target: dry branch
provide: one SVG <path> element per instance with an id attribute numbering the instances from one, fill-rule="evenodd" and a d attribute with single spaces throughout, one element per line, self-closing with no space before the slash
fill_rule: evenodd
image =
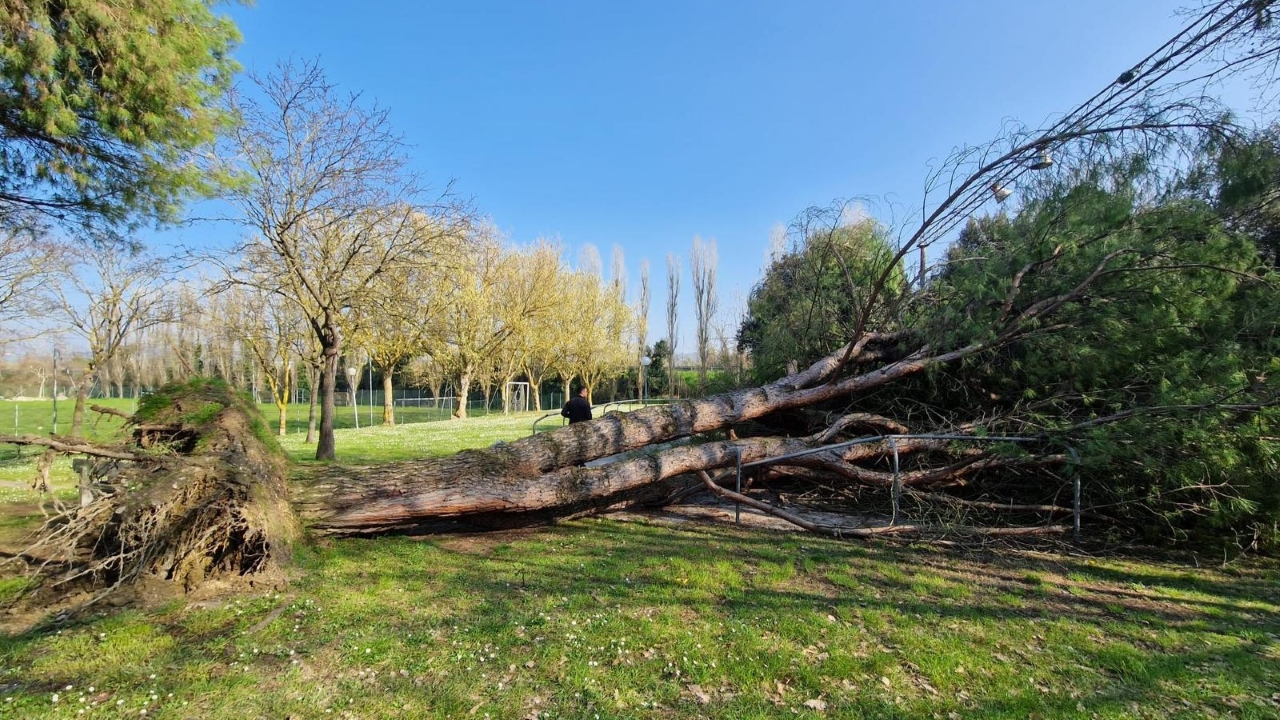
<path id="1" fill-rule="evenodd" d="M 101 414 L 111 415 L 122 419 L 129 423 L 133 420 L 131 415 L 120 410 L 95 404 L 92 404 L 88 407 L 92 410 Z"/>
<path id="2" fill-rule="evenodd" d="M 65 439 L 28 435 L 17 436 L 9 435 L 0 435 L 0 443 L 6 444 L 42 446 L 63 454 L 81 454 L 97 457 L 146 463 L 155 463 L 164 461 L 164 456 L 135 453 L 125 449 L 106 447 L 71 439 Z"/>

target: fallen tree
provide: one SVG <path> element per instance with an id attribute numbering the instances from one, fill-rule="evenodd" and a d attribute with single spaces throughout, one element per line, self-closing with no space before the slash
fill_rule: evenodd
<path id="1" fill-rule="evenodd" d="M 433 461 L 408 461 L 371 468 L 334 468 L 316 474 L 294 493 L 294 504 L 311 526 L 322 533 L 359 534 L 472 526 L 497 527 L 534 522 L 609 506 L 656 483 L 695 473 L 795 453 L 834 442 L 846 432 L 869 426 L 906 430 L 896 421 L 859 414 L 839 418 L 817 434 L 803 438 L 765 436 L 683 445 L 587 467 L 586 463 L 689 437 L 720 431 L 787 410 L 843 399 L 980 350 L 978 346 L 931 355 L 925 346 L 910 353 L 896 346 L 900 336 L 866 336 L 857 347 L 830 355 L 804 371 L 766 386 L 607 416 L 513 442 Z M 864 467 L 889 454 L 887 442 L 808 455 L 792 465 L 820 470 L 861 483 L 889 485 L 892 475 Z M 1027 463 L 1026 459 L 966 453 L 941 467 L 905 473 L 901 480 L 907 486 L 939 486 L 957 482 L 979 470 Z M 905 355 L 873 370 L 830 383 L 831 373 L 840 368 L 854 367 L 859 359 L 881 358 L 890 355 Z M 918 440 L 899 443 L 899 454 L 930 453 L 950 457 L 949 442 Z M 1059 456 L 1036 462 L 1062 462 Z"/>
<path id="2" fill-rule="evenodd" d="M 451 457 L 366 468 L 325 467 L 298 481 L 287 504 L 282 464 L 256 411 L 204 381 L 146 402 L 130 459 L 134 466 L 111 492 L 51 524 L 27 557 L 57 571 L 54 580 L 110 587 L 145 575 L 191 587 L 210 577 L 252 577 L 271 570 L 295 533 L 295 511 L 317 534 L 352 535 L 506 527 L 551 521 L 641 497 L 664 502 L 696 488 L 764 510 L 808 530 L 831 531 L 757 495 L 724 488 L 725 471 L 742 463 L 794 456 L 751 472 L 750 484 L 807 483 L 838 497 L 899 483 L 917 497 L 944 496 L 968 513 L 1012 509 L 1046 517 L 1038 526 L 981 528 L 984 536 L 1062 531 L 1047 518 L 1060 514 L 1065 441 L 1089 446 L 1081 471 L 1091 473 L 1087 506 L 1094 516 L 1127 522 L 1131 505 L 1169 527 L 1182 528 L 1186 516 L 1209 515 L 1224 528 L 1280 513 L 1277 447 L 1277 285 L 1273 268 L 1260 267 L 1257 247 L 1187 177 L 1160 173 L 1160 159 L 1234 134 L 1214 105 L 1171 94 L 1199 57 L 1256 35 L 1279 48 L 1257 14 L 1270 6 L 1250 1 L 1215 4 L 1183 32 L 1085 103 L 1039 133 L 1015 132 L 992 146 L 961 149 L 928 183 L 945 193 L 909 235 L 884 251 L 848 254 L 827 250 L 835 241 L 886 242 L 889 234 L 846 232 L 840 206 L 806 215 L 796 225 L 797 245 L 817 249 L 795 265 L 834 259 L 823 271 L 844 282 L 817 284 L 795 303 L 812 302 L 809 319 L 839 307 L 831 337 L 794 346 L 823 349 L 801 370 L 752 388 L 619 414 Z M 1044 440 L 1019 449 L 917 437 L 847 444 L 852 438 L 932 433 L 956 436 L 1022 435 Z M 940 267 L 928 267 L 926 249 L 969 221 Z M 980 215 L 1009 197 L 1015 184 L 1024 197 L 1016 214 Z M 906 522 L 893 529 L 842 533 L 861 536 L 932 531 L 928 523 Z M 830 291 L 844 293 L 840 303 L 819 304 Z M 1227 57 L 1218 67 L 1223 73 L 1241 66 Z M 783 340 L 805 328 L 783 325 Z M 905 260 L 918 253 L 921 261 L 911 273 Z"/>
<path id="3" fill-rule="evenodd" d="M 604 418 L 507 444 L 437 460 L 322 472 L 295 495 L 296 506 L 318 532 L 360 535 L 392 531 L 505 526 L 600 509 L 662 482 L 840 441 L 856 429 L 872 435 L 897 433 L 1010 434 L 1088 443 L 1097 504 L 1145 505 L 1146 519 L 1179 527 L 1179 514 L 1216 514 L 1219 525 L 1247 522 L 1278 502 L 1267 469 L 1274 466 L 1275 380 L 1276 284 L 1253 243 L 1215 205 L 1214 189 L 1181 170 L 1202 161 L 1204 145 L 1236 141 L 1239 131 L 1207 97 L 1186 95 L 1190 78 L 1207 79 L 1266 65 L 1279 49 L 1268 3 L 1222 2 L 1209 5 L 1182 32 L 1122 73 L 1102 91 L 1040 131 L 1013 130 L 991 145 L 961 148 L 928 179 L 920 224 L 883 250 L 892 234 L 843 226 L 843 205 L 812 211 L 795 223 L 796 246 L 814 250 L 781 275 L 784 303 L 810 304 L 777 333 L 785 349 L 822 347 L 824 356 L 803 358 L 808 368 L 757 387 Z M 1066 461 L 1059 443 L 1020 454 L 923 442 L 897 448 L 912 460 L 900 480 L 905 486 L 932 490 L 963 487 L 974 476 L 1017 477 L 1000 503 L 1036 507 L 1061 488 L 1046 488 L 1045 473 L 1011 473 L 1018 468 L 1050 468 Z M 807 455 L 773 471 L 794 478 L 820 476 L 870 488 L 887 484 L 890 447 L 882 443 Z M 837 345 L 799 341 L 829 309 Z M 794 296 L 797 280 L 824 258 L 836 282 L 815 282 Z M 926 251 L 968 223 L 955 246 L 931 269 Z M 1014 217 L 990 209 L 1010 200 L 1016 187 L 1022 198 Z M 1223 484 L 1190 479 L 1198 475 L 1252 477 Z M 966 497 L 974 510 L 991 498 Z M 1216 458 L 1205 448 L 1228 448 Z"/>

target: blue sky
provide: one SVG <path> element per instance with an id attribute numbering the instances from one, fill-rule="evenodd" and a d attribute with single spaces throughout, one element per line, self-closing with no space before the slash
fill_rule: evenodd
<path id="1" fill-rule="evenodd" d="M 642 258 L 652 264 L 651 336 L 664 332 L 665 259 L 669 251 L 687 257 L 694 235 L 717 239 L 722 307 L 739 304 L 761 272 L 771 229 L 809 206 L 860 195 L 881 198 L 873 214 L 918 208 L 927 167 L 959 144 L 989 141 L 1010 117 L 1034 125 L 1091 95 L 1177 30 L 1179 2 L 1125 0 L 1048 3 L 1022 1 L 861 3 L 835 0 L 776 2 L 364 2 L 259 0 L 255 6 L 230 9 L 245 35 L 237 57 L 247 70 L 268 72 L 281 58 L 318 58 L 332 81 L 390 109 L 392 121 L 411 145 L 415 166 L 438 186 L 450 181 L 518 245 L 543 237 L 560 239 L 572 260 L 585 242 L 598 246 L 607 270 L 612 246 L 623 247 L 633 288 Z M 686 277 L 681 326 L 693 325 Z M 191 238 L 232 229 L 191 228 Z"/>

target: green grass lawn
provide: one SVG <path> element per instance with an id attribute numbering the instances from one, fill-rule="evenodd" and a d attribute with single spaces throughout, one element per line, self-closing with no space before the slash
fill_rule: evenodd
<path id="1" fill-rule="evenodd" d="M 340 409 L 335 418 L 335 440 L 339 463 L 365 464 L 452 454 L 462 449 L 488 446 L 499 440 L 509 441 L 531 434 L 534 421 L 546 414 L 537 412 L 483 415 L 462 420 L 449 420 L 446 415 L 423 408 L 402 412 L 404 422 L 395 426 L 382 425 L 380 414 L 375 416 L 376 424 L 370 427 L 365 416 L 359 429 L 354 429 L 354 418 Z M 35 459 L 40 451 L 31 447 L 0 446 L 0 503 L 35 503 L 39 496 L 29 488 L 35 473 Z M 304 404 L 289 408 L 286 435 L 277 439 L 295 463 L 313 463 L 315 446 L 305 443 L 307 408 Z M 52 403 L 48 401 L 29 401 L 20 403 L 0 403 L 0 415 L 12 405 L 19 405 L 19 434 L 49 435 L 51 431 Z M 118 438 L 123 422 L 114 416 L 88 412 L 85 436 L 94 440 L 108 442 Z M 76 478 L 72 472 L 71 458 L 63 456 L 56 460 L 51 475 L 56 492 L 64 499 L 75 497 Z M 71 401 L 59 401 L 59 430 L 63 435 L 70 430 Z M 90 401 L 132 413 L 133 400 L 96 400 Z M 265 404 L 259 406 L 273 431 L 278 427 L 275 405 Z M 561 426 L 560 417 L 545 419 L 539 426 L 540 431 Z"/>
<path id="2" fill-rule="evenodd" d="M 0 717 L 100 717 L 264 718 L 528 718 L 764 718 L 768 717 L 963 718 L 1274 718 L 1280 716 L 1280 576 L 1274 568 L 1245 568 L 1222 572 L 1119 561 L 1056 557 L 983 557 L 718 527 L 677 528 L 585 519 L 539 530 L 491 535 L 322 542 L 300 550 L 301 577 L 287 590 L 237 597 L 213 607 L 110 611 L 64 627 L 0 638 Z"/>
<path id="3" fill-rule="evenodd" d="M 1268 563 L 1209 569 L 1128 560 L 989 552 L 974 554 L 715 526 L 668 526 L 594 518 L 525 531 L 480 535 L 316 541 L 297 549 L 298 578 L 290 585 L 193 607 L 179 602 L 157 609 L 106 608 L 69 624 L 0 637 L 0 718 L 711 718 L 1280 718 L 1280 568 Z M 439 454 L 527 435 L 534 416 L 490 418 L 337 432 L 339 460 L 356 464 Z M 299 435 L 285 438 L 284 447 L 299 460 L 311 452 Z M 0 602 L 22 582 L 0 579 Z"/>
<path id="4" fill-rule="evenodd" d="M 338 461 L 345 464 L 371 464 L 381 462 L 448 455 L 463 449 L 489 446 L 498 440 L 509 441 L 531 435 L 533 422 L 545 413 L 514 413 L 510 415 L 496 414 L 459 420 L 365 427 L 358 429 L 335 429 L 335 442 Z M 305 433 L 291 433 L 279 439 L 283 448 L 296 463 L 314 462 L 315 445 L 305 444 Z M 539 431 L 560 426 L 559 418 L 551 418 L 539 425 Z"/>
<path id="5" fill-rule="evenodd" d="M 38 495 L 29 488 L 35 475 L 35 460 L 42 450 L 34 447 L 19 448 L 12 445 L 0 446 L 0 506 L 6 503 L 32 504 L 38 500 Z M 52 400 L 39 401 L 0 401 L 0 434 L 11 434 L 47 436 L 53 433 L 54 404 Z M 109 442 L 117 438 L 123 425 L 123 420 L 115 416 L 97 413 L 86 409 L 83 430 L 84 437 L 98 442 Z M 59 497 L 65 499 L 77 497 L 71 457 L 59 456 L 54 462 L 51 473 L 51 480 Z M 59 400 L 57 404 L 58 435 L 67 435 L 70 431 L 75 400 Z M 131 413 L 135 408 L 132 400 L 107 399 L 91 399 L 88 404 L 96 404 Z M 4 521 L 0 519 L 0 538 L 3 538 Z"/>

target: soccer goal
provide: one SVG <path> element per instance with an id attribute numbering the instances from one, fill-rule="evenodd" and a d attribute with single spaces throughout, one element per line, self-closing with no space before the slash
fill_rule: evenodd
<path id="1" fill-rule="evenodd" d="M 507 382 L 504 389 L 504 413 L 519 412 L 526 412 L 531 409 L 530 390 L 530 382 Z"/>

